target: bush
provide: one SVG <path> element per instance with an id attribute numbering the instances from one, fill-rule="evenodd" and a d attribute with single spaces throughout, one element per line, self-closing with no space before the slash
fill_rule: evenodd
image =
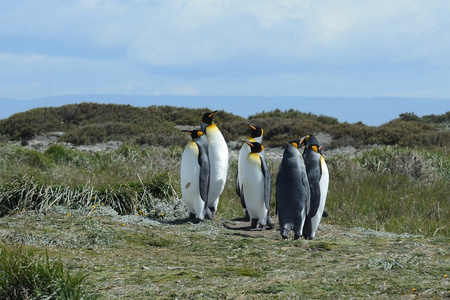
<path id="1" fill-rule="evenodd" d="M 95 294 L 84 291 L 83 283 L 86 276 L 79 273 L 73 274 L 66 270 L 61 260 L 51 261 L 47 253 L 45 257 L 41 257 L 28 250 L 21 246 L 10 247 L 4 246 L 0 246 L 0 299 L 95 299 L 99 298 Z"/>
<path id="2" fill-rule="evenodd" d="M 118 140 L 128 144 L 163 146 L 183 146 L 186 140 L 175 125 L 200 126 L 202 115 L 211 109 L 191 109 L 168 106 L 153 106 L 142 108 L 125 105 L 82 103 L 53 108 L 38 108 L 14 115 L 7 119 L 0 120 L 0 135 L 10 140 L 21 141 L 25 144 L 35 135 L 55 131 L 63 131 L 67 133 L 60 139 L 77 145 L 99 143 L 111 140 Z M 276 109 L 272 111 L 259 113 L 248 117 L 250 122 L 264 128 L 264 145 L 280 148 L 290 139 L 321 132 L 330 134 L 335 140 L 329 147 L 353 146 L 357 148 L 369 144 L 373 144 L 428 147 L 450 147 L 450 112 L 440 115 L 431 115 L 420 118 L 413 113 L 403 113 L 396 119 L 379 127 L 367 126 L 360 122 L 354 124 L 340 123 L 336 118 L 297 111 L 292 109 L 283 111 Z M 245 119 L 220 110 L 213 119 L 228 142 L 237 141 L 248 136 L 249 132 Z"/>

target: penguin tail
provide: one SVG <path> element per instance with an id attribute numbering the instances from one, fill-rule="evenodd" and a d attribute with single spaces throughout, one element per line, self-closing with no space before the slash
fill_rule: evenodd
<path id="1" fill-rule="evenodd" d="M 205 217 L 208 219 L 213 220 L 214 218 L 213 219 L 213 214 L 211 210 L 209 209 L 211 208 L 206 207 L 204 213 L 205 213 Z"/>
<path id="2" fill-rule="evenodd" d="M 267 225 L 269 229 L 274 229 L 275 227 L 274 223 L 269 214 L 267 216 Z"/>

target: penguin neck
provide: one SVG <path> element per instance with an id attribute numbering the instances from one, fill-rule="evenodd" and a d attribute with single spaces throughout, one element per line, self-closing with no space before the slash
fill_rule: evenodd
<path id="1" fill-rule="evenodd" d="M 260 163 L 260 153 L 249 153 L 248 158 L 251 162 L 255 162 Z"/>
<path id="2" fill-rule="evenodd" d="M 208 137 L 208 135 L 220 133 L 220 131 L 217 126 L 213 123 L 209 124 L 205 127 L 206 136 L 207 135 Z"/>
<path id="3" fill-rule="evenodd" d="M 202 121 L 201 124 L 201 130 L 204 132 L 206 132 L 206 128 L 212 125 L 216 126 L 214 124 L 214 122 L 213 122 L 209 124 Z"/>
<path id="4" fill-rule="evenodd" d="M 194 151 L 197 153 L 198 153 L 198 147 L 196 141 L 192 140 L 190 141 L 189 142 L 187 146 L 187 149 L 191 149 L 189 150 Z"/>

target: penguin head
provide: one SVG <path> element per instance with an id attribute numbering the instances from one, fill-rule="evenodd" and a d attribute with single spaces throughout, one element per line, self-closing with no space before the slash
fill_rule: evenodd
<path id="1" fill-rule="evenodd" d="M 248 122 L 247 121 L 247 125 L 251 128 L 251 135 L 253 138 L 262 136 L 263 134 L 263 129 L 259 126 L 253 125 Z"/>
<path id="2" fill-rule="evenodd" d="M 287 143 L 290 144 L 296 148 L 297 150 L 300 146 L 301 148 L 302 139 L 298 140 L 292 140 Z"/>
<path id="3" fill-rule="evenodd" d="M 250 146 L 251 152 L 252 153 L 258 153 L 264 150 L 264 146 L 261 144 L 257 142 L 252 142 L 245 140 L 242 141 L 246 143 Z"/>
<path id="4" fill-rule="evenodd" d="M 216 110 L 212 112 L 208 112 L 204 113 L 203 117 L 202 118 L 202 122 L 206 124 L 208 124 L 208 125 L 213 123 L 213 117 L 217 112 L 217 110 Z"/>
<path id="5" fill-rule="evenodd" d="M 319 142 L 315 136 L 313 135 L 308 135 L 303 138 L 302 138 L 300 142 L 302 146 L 306 146 L 306 149 L 311 149 L 316 152 L 321 154 L 321 150 L 322 148 L 319 143 Z"/>
<path id="6" fill-rule="evenodd" d="M 306 139 L 306 146 L 310 146 L 315 145 L 318 147 L 320 147 L 320 145 L 318 139 L 313 135 L 307 135 L 305 139 Z"/>
<path id="7" fill-rule="evenodd" d="M 204 134 L 203 131 L 199 130 L 182 130 L 182 132 L 184 132 L 189 135 L 190 135 L 193 140 L 200 137 Z"/>

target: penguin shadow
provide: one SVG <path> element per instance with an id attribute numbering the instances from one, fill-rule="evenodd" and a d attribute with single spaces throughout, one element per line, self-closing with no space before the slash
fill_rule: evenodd
<path id="1" fill-rule="evenodd" d="M 214 217 L 213 219 L 209 219 L 205 218 L 204 220 L 189 218 L 191 217 L 187 217 L 185 218 L 181 218 L 170 220 L 164 221 L 165 224 L 176 225 L 195 225 L 204 224 L 210 222 L 217 222 L 218 220 Z"/>
<path id="2" fill-rule="evenodd" d="M 204 220 L 192 219 L 188 217 L 184 218 L 180 218 L 171 220 L 165 220 L 161 222 L 167 224 L 172 225 L 187 225 L 185 224 L 196 225 L 206 221 Z"/>
<path id="3" fill-rule="evenodd" d="M 223 227 L 233 232 L 232 235 L 234 235 L 249 238 L 257 238 L 266 237 L 267 235 L 271 235 L 275 232 L 275 228 L 271 229 L 267 228 L 257 229 L 252 228 L 250 224 L 248 219 L 244 217 L 240 217 L 242 218 L 238 218 L 227 220 L 222 223 Z"/>

